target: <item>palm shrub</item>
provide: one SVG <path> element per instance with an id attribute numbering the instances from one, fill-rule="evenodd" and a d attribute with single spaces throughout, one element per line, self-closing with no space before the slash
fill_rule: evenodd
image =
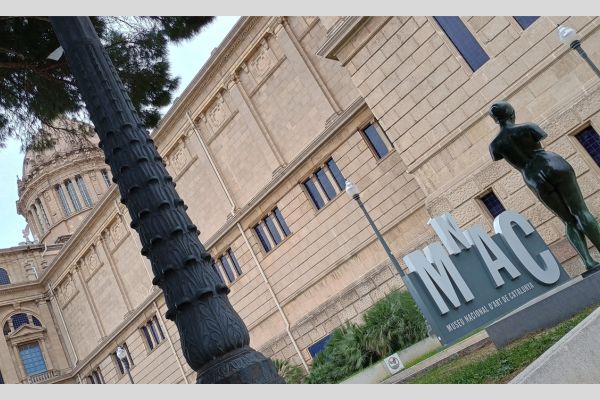
<path id="1" fill-rule="evenodd" d="M 273 359 L 278 375 L 284 379 L 287 384 L 298 384 L 302 383 L 306 375 L 305 371 L 302 367 L 292 364 L 286 360 Z"/>
<path id="2" fill-rule="evenodd" d="M 337 383 L 395 352 L 403 349 L 427 337 L 427 329 L 425 321 L 410 294 L 406 291 L 395 290 L 391 292 L 378 302 L 363 315 L 364 324 L 360 325 L 350 322 L 334 330 L 329 341 L 323 350 L 314 358 L 309 375 L 305 378 L 305 383 Z"/>
<path id="3" fill-rule="evenodd" d="M 393 353 L 403 349 L 427 337 L 427 329 L 425 321 L 408 291 L 395 290 L 391 292 L 378 302 L 364 314 L 364 346 L 366 351 L 377 354 L 379 359 L 384 358 Z"/>
<path id="4" fill-rule="evenodd" d="M 335 383 L 347 377 L 373 363 L 377 355 L 366 350 L 364 346 L 364 332 L 362 327 L 356 324 L 350 322 L 332 331 L 331 338 L 323 350 L 317 355 L 313 361 L 310 372 L 306 380 L 307 383 Z"/>

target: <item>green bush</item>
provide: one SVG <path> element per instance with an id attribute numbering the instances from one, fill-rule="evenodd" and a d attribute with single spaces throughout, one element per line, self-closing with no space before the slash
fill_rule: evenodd
<path id="1" fill-rule="evenodd" d="M 366 350 L 377 354 L 379 360 L 395 352 L 403 349 L 427 337 L 427 329 L 425 321 L 418 309 L 415 302 L 407 291 L 392 291 L 364 314 L 364 345 Z"/>
<path id="2" fill-rule="evenodd" d="M 286 360 L 282 360 L 274 359 L 273 361 L 277 370 L 278 374 L 282 377 L 287 384 L 298 384 L 302 383 L 304 379 L 306 374 L 304 369 L 300 366 L 294 365 L 290 363 Z"/>
<path id="3" fill-rule="evenodd" d="M 393 353 L 403 349 L 428 336 L 425 322 L 411 296 L 405 291 L 393 291 L 377 303 L 362 316 L 365 322 L 362 326 L 350 322 L 334 330 L 329 341 L 325 347 L 314 359 L 310 372 L 305 381 L 307 383 L 336 383 L 367 367 Z"/>

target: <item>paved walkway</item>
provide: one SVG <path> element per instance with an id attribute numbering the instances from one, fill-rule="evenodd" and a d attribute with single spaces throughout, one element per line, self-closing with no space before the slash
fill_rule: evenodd
<path id="1" fill-rule="evenodd" d="M 486 344 L 491 342 L 485 330 L 483 330 L 474 335 L 439 352 L 425 360 L 392 376 L 381 383 L 388 384 L 393 384 L 402 383 L 408 379 L 418 376 L 442 362 L 451 360 L 464 354 L 467 354 L 477 349 L 482 347 Z"/>
<path id="2" fill-rule="evenodd" d="M 546 384 L 552 383 L 567 384 L 574 384 L 578 383 L 593 384 L 600 383 L 600 338 L 598 334 L 600 330 L 600 308 L 598 308 L 564 336 L 509 383 L 523 383 Z"/>

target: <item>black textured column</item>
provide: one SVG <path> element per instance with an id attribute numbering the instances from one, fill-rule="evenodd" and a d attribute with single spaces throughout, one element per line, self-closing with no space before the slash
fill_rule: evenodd
<path id="1" fill-rule="evenodd" d="M 271 361 L 260 353 L 249 347 L 249 335 L 245 325 L 228 300 L 228 288 L 219 281 L 210 268 L 211 258 L 198 239 L 199 232 L 186 213 L 186 207 L 175 190 L 175 185 L 147 131 L 142 124 L 121 82 L 88 17 L 51 17 L 51 22 L 63 49 L 100 139 L 100 144 L 121 194 L 121 202 L 127 206 L 132 220 L 131 226 L 139 233 L 142 244 L 142 254 L 150 259 L 154 275 L 153 283 L 163 290 L 168 310 L 166 317 L 175 322 L 179 331 L 183 353 L 188 363 L 198 374 L 197 383 L 283 383 Z"/>

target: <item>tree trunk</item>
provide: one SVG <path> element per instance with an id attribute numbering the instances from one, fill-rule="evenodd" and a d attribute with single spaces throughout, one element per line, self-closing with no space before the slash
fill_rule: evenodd
<path id="1" fill-rule="evenodd" d="M 283 383 L 270 359 L 250 347 L 247 328 L 228 300 L 229 289 L 220 282 L 210 267 L 212 259 L 198 239 L 199 232 L 186 213 L 186 206 L 175 190 L 175 184 L 166 169 L 157 149 L 134 109 L 129 97 L 97 35 L 88 17 L 50 17 L 51 21 L 100 139 L 100 145 L 121 194 L 121 202 L 127 206 L 132 220 L 131 226 L 139 233 L 142 244 L 142 254 L 150 259 L 154 276 L 153 283 L 163 290 L 168 310 L 165 317 L 175 322 L 179 332 L 183 354 L 189 364 L 197 373 L 197 383 Z"/>

